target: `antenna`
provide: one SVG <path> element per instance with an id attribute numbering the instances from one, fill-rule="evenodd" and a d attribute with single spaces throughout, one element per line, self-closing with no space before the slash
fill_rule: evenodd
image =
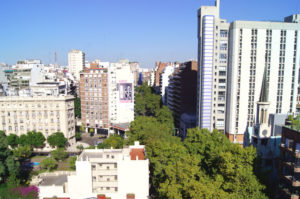
<path id="1" fill-rule="evenodd" d="M 55 50 L 55 68 L 57 68 L 58 67 L 57 62 L 57 54 Z"/>

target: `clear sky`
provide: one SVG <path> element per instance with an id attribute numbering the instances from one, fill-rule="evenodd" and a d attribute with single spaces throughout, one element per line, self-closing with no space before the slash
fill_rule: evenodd
<path id="1" fill-rule="evenodd" d="M 15 64 L 18 60 L 29 59 L 41 59 L 43 63 L 54 63 L 54 52 L 57 52 L 58 64 L 67 65 L 67 53 L 72 49 L 79 49 L 85 52 L 87 60 L 101 59 L 103 61 L 116 61 L 127 58 L 131 61 L 139 61 L 141 67 L 152 68 L 156 60 L 167 61 L 185 61 L 197 58 L 197 9 L 202 5 L 214 5 L 214 0 L 0 0 L 0 62 Z M 236 20 L 283 20 L 283 17 L 300 12 L 300 0 L 221 0 L 221 18 L 231 21 Z"/>

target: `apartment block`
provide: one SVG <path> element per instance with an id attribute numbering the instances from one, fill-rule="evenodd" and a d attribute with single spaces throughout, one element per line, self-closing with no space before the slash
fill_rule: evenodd
<path id="1" fill-rule="evenodd" d="M 277 194 L 278 198 L 288 199 L 298 199 L 300 194 L 300 132 L 288 126 L 284 126 L 286 127 L 282 127 L 282 135 L 280 147 L 280 159 L 278 169 L 279 177 L 279 181 Z"/>
<path id="2" fill-rule="evenodd" d="M 76 162 L 76 173 L 60 174 L 50 177 L 42 177 L 38 179 L 42 179 L 38 184 L 40 191 L 40 198 L 53 197 L 54 195 L 58 197 L 69 197 L 73 199 L 94 198 L 101 195 L 103 197 L 114 199 L 128 199 L 128 196 L 133 196 L 139 199 L 145 199 L 149 198 L 149 160 L 145 158 L 145 145 L 139 145 L 139 142 L 135 142 L 135 144 L 122 149 L 94 149 L 84 150 L 79 156 Z M 49 184 L 50 181 L 53 184 Z"/>
<path id="3" fill-rule="evenodd" d="M 300 41 L 299 37 L 300 31 L 300 24 L 295 21 L 274 22 L 262 21 L 235 21 L 230 24 L 228 81 L 227 87 L 227 91 L 231 95 L 227 95 L 226 120 L 226 134 L 231 141 L 236 143 L 243 144 L 244 140 L 244 134 L 257 123 L 257 118 L 259 114 L 264 114 L 266 124 L 268 124 L 269 114 L 291 114 L 296 112 L 296 107 L 298 80 L 298 76 L 300 61 Z M 271 132 L 267 130 L 263 137 L 268 136 Z M 261 96 L 265 96 L 263 101 Z"/>
<path id="4" fill-rule="evenodd" d="M 169 78 L 169 84 L 167 88 L 167 106 L 172 110 L 174 117 L 175 127 L 179 129 L 179 133 L 181 137 L 185 137 L 186 135 L 187 128 L 192 128 L 196 127 L 196 100 L 197 88 L 197 76 L 198 66 L 197 61 L 187 61 L 189 62 L 182 63 L 179 67 Z"/>
<path id="5" fill-rule="evenodd" d="M 19 136 L 25 134 L 29 131 L 33 131 L 42 132 L 46 138 L 50 135 L 56 132 L 62 132 L 67 139 L 70 145 L 75 144 L 75 128 L 74 105 L 74 96 L 62 96 L 32 97 L 10 96 L 5 97 L 0 97 L 0 109 L 1 117 L 0 130 L 3 130 L 7 135 L 11 134 L 15 134 Z"/>
<path id="6" fill-rule="evenodd" d="M 80 95 L 81 103 L 82 125 L 87 128 L 85 129 L 94 128 L 96 133 L 98 129 L 107 128 L 109 127 L 109 99 L 108 92 L 109 88 L 108 75 L 108 69 L 95 63 L 91 63 L 90 68 L 84 68 L 83 72 L 80 73 Z"/>
<path id="7" fill-rule="evenodd" d="M 131 69 L 131 65 L 127 63 L 121 62 L 111 63 L 108 69 L 109 73 L 109 101 L 110 123 L 116 126 L 129 126 L 129 123 L 134 120 L 134 91 L 135 73 Z"/>
<path id="8" fill-rule="evenodd" d="M 198 65 L 197 98 L 197 125 L 201 128 L 206 128 L 209 130 L 217 129 L 223 132 L 225 128 L 226 90 L 228 61 L 228 42 L 229 24 L 223 19 L 219 19 L 219 9 L 220 5 L 219 0 L 217 0 L 215 6 L 202 6 L 198 11 Z"/>
<path id="9" fill-rule="evenodd" d="M 68 54 L 68 62 L 69 72 L 70 72 L 74 75 L 77 80 L 80 80 L 80 72 L 84 69 L 85 65 L 85 53 L 79 50 L 71 50 Z"/>
<path id="10" fill-rule="evenodd" d="M 41 62 L 40 60 L 26 60 L 22 61 L 18 61 L 17 64 L 12 67 L 13 71 L 13 72 L 10 77 L 9 86 L 16 89 L 17 90 L 19 90 L 30 87 L 29 86 L 31 81 L 32 70 L 41 70 L 44 66 Z M 39 76 L 35 81 L 41 78 Z"/>

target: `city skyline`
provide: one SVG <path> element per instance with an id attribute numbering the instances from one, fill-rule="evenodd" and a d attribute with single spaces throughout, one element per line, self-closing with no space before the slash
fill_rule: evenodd
<path id="1" fill-rule="evenodd" d="M 67 65 L 68 52 L 74 49 L 82 50 L 86 55 L 86 60 L 91 61 L 95 59 L 100 59 L 104 61 L 116 61 L 127 58 L 131 61 L 139 61 L 141 67 L 148 68 L 154 67 L 156 61 L 185 61 L 197 58 L 197 9 L 204 5 L 213 5 L 214 1 L 207 0 L 203 1 L 154 1 L 149 2 L 135 1 L 125 1 L 115 0 L 107 2 L 101 1 L 42 1 L 44 2 L 32 0 L 24 2 L 18 2 L 12 1 L 0 3 L 2 10 L 0 14 L 1 19 L 0 24 L 2 28 L 0 35 L 0 62 L 15 64 L 18 60 L 31 59 L 40 59 L 44 64 L 54 63 L 54 52 L 57 51 L 58 65 Z M 226 18 L 230 22 L 236 20 L 260 20 L 283 21 L 283 17 L 300 12 L 300 4 L 297 0 L 281 1 L 276 2 L 269 0 L 262 2 L 257 0 L 249 2 L 235 2 L 231 0 L 221 0 L 221 18 Z"/>

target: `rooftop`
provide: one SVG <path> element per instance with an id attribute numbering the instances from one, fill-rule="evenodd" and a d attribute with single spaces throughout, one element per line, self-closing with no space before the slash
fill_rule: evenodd
<path id="1" fill-rule="evenodd" d="M 55 176 L 45 176 L 41 178 L 43 179 L 40 185 L 41 186 L 50 186 L 54 185 L 56 186 L 60 186 L 64 185 L 67 181 L 67 175 L 59 175 Z"/>

